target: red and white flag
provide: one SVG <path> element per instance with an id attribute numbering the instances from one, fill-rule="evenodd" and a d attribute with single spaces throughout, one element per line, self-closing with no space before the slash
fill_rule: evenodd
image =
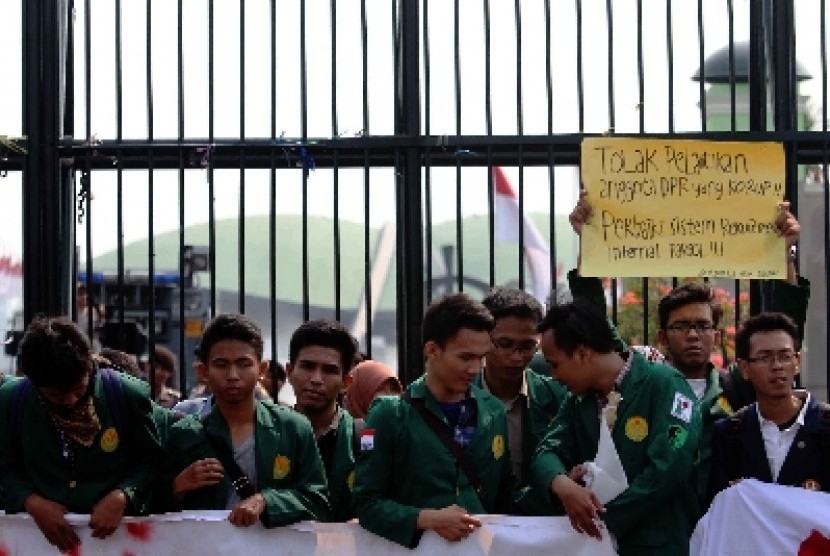
<path id="1" fill-rule="evenodd" d="M 709 510 L 698 523 L 690 543 L 690 555 L 701 556 L 728 554 L 733 555 L 772 555 L 825 556 L 830 554 L 830 493 L 816 492 L 802 488 L 763 483 L 753 479 L 745 479 L 736 485 L 728 488 L 716 496 Z"/>
<path id="2" fill-rule="evenodd" d="M 527 213 L 520 215 L 518 198 L 513 188 L 500 167 L 493 167 L 493 180 L 495 191 L 495 234 L 497 239 L 519 244 L 519 231 L 521 225 L 523 230 L 523 245 L 524 255 L 531 272 L 533 294 L 540 302 L 544 304 L 551 292 L 551 280 L 552 272 L 548 245 Z"/>

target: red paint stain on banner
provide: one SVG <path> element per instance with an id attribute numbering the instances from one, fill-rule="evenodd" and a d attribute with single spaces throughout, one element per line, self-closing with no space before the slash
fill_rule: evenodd
<path id="1" fill-rule="evenodd" d="M 801 544 L 798 551 L 798 556 L 825 556 L 830 554 L 830 538 L 826 537 L 817 530 L 812 530 L 811 534 Z"/>
<path id="2" fill-rule="evenodd" d="M 147 522 L 128 522 L 126 526 L 127 531 L 130 536 L 144 542 L 149 541 L 152 535 L 152 531 L 153 527 L 151 523 Z"/>

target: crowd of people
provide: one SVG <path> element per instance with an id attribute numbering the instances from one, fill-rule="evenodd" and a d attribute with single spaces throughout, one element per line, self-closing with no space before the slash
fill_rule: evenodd
<path id="1" fill-rule="evenodd" d="M 87 514 L 94 538 L 112 535 L 123 516 L 197 509 L 228 510 L 233 525 L 277 527 L 304 520 L 347 521 L 356 518 L 365 529 L 404 546 L 414 547 L 428 529 L 450 541 L 462 540 L 482 525 L 479 514 L 566 515 L 575 531 L 599 538 L 609 534 L 621 554 L 685 554 L 694 526 L 718 492 L 745 478 L 830 492 L 830 407 L 795 387 L 809 286 L 788 259 L 789 275 L 775 290 L 774 310 L 749 317 L 736 333 L 736 362 L 727 369 L 716 369 L 709 359 L 720 333 L 721 310 L 708 283 L 690 282 L 673 289 L 659 303 L 659 347 L 627 346 L 607 317 L 602 281 L 570 272 L 571 301 L 552 300 L 547 308 L 521 289 L 495 288 L 479 302 L 460 292 L 434 301 L 425 312 L 422 331 L 425 373 L 404 389 L 392 369 L 378 361 L 360 361 L 358 344 L 341 323 L 327 319 L 307 321 L 292 333 L 285 367 L 264 359 L 262 332 L 246 315 L 220 314 L 206 326 L 198 348 L 199 396 L 185 400 L 165 384 L 166 353 L 154 353 L 156 383 L 141 381 L 139 363 L 114 351 L 95 352 L 80 327 L 67 318 L 37 318 L 27 328 L 18 352 L 21 377 L 7 379 L 0 389 L 0 502 L 7 513 L 28 512 L 50 543 L 63 551 L 77 547 L 79 538 L 64 516 L 67 512 Z M 789 247 L 798 240 L 799 224 L 783 203 L 775 224 Z M 592 213 L 584 195 L 570 216 L 577 235 Z M 277 392 L 287 380 L 297 397 L 293 408 L 277 403 Z"/>

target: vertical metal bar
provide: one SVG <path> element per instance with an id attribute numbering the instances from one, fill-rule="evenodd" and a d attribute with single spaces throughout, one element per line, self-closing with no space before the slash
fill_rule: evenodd
<path id="1" fill-rule="evenodd" d="M 302 255 L 303 279 L 302 283 L 303 315 L 303 321 L 308 321 L 310 317 L 309 255 L 308 226 L 308 181 L 305 171 L 302 177 Z M 300 81 L 301 119 L 301 129 L 302 141 L 305 142 L 307 135 L 307 86 L 306 63 L 306 1 L 302 0 L 300 6 L 300 55 L 301 61 L 300 65 L 301 77 Z"/>
<path id="2" fill-rule="evenodd" d="M 240 141 L 239 196 L 238 231 L 238 265 L 239 285 L 238 300 L 239 312 L 244 314 L 246 309 L 246 274 L 245 231 L 246 166 L 244 142 L 245 138 L 245 41 L 245 0 L 240 0 L 240 26 L 239 61 L 240 67 L 239 90 L 240 104 L 239 125 Z"/>
<path id="3" fill-rule="evenodd" d="M 341 301 L 342 291 L 341 236 L 339 207 L 340 203 L 339 162 L 339 150 L 334 150 L 333 155 L 333 224 L 334 258 L 334 278 L 335 320 L 341 321 L 342 315 L 342 305 Z M 331 31 L 331 117 L 332 137 L 339 136 L 337 100 L 337 19 L 336 0 L 331 0 L 330 5 Z"/>
<path id="4" fill-rule="evenodd" d="M 368 84 L 368 30 L 367 23 L 366 0 L 361 0 L 361 51 L 363 84 L 362 96 L 363 120 L 363 131 L 365 135 L 369 135 L 370 131 L 369 121 Z"/>
<path id="5" fill-rule="evenodd" d="M 522 32 L 520 0 L 515 0 L 514 7 L 516 34 L 516 100 L 517 122 L 517 132 L 519 136 L 523 136 L 523 120 L 522 99 L 523 95 L 522 80 Z M 524 289 L 525 285 L 524 232 L 524 172 L 523 147 L 520 143 L 518 153 L 519 178 L 518 191 L 519 217 L 518 242 L 519 288 Z"/>
<path id="6" fill-rule="evenodd" d="M 123 204 L 123 168 L 122 153 L 120 149 L 116 161 L 116 181 L 117 204 L 116 210 L 117 226 L 117 285 L 119 312 L 119 320 L 123 323 L 125 311 L 124 278 L 125 269 L 124 260 L 124 233 Z M 120 143 L 123 138 L 123 108 L 122 85 L 122 41 L 121 0 L 115 0 L 115 75 L 116 105 L 116 137 Z M 123 347 L 125 343 L 125 331 L 123 325 L 118 327 L 119 332 L 118 345 Z M 93 311 L 89 311 L 91 317 Z"/>
<path id="7" fill-rule="evenodd" d="M 73 202 L 75 189 L 72 171 L 61 166 L 58 149 L 60 141 L 65 132 L 66 106 L 61 106 L 61 85 L 70 83 L 71 59 L 61 63 L 62 50 L 67 47 L 60 40 L 71 32 L 71 14 L 68 0 L 47 2 L 21 2 L 22 27 L 21 31 L 22 107 L 21 116 L 22 134 L 27 140 L 27 153 L 22 158 L 22 197 L 23 309 L 24 327 L 39 313 L 50 315 L 70 314 L 74 310 L 75 279 L 73 275 L 76 207 Z"/>
<path id="8" fill-rule="evenodd" d="M 364 341 L 364 350 L 370 360 L 372 356 L 371 342 L 372 334 L 372 285 L 371 281 L 372 267 L 372 251 L 370 229 L 370 216 L 371 200 L 370 193 L 371 189 L 370 182 L 370 168 L 369 151 L 367 148 L 364 152 L 364 268 L 364 296 L 366 308 L 366 325 Z"/>
<path id="9" fill-rule="evenodd" d="M 398 369 L 402 382 L 408 383 L 420 376 L 423 366 L 421 326 L 424 307 L 424 250 L 422 232 L 422 198 L 420 152 L 416 147 L 405 148 L 400 166 L 401 172 L 396 174 L 396 187 L 397 229 L 399 250 L 396 257 L 397 273 L 397 309 Z M 395 129 L 396 134 L 412 138 L 420 135 L 419 30 L 419 2 L 415 0 L 402 0 L 398 23 L 401 46 L 399 81 L 396 88 L 399 95 L 396 105 L 401 107 Z"/>
<path id="10" fill-rule="evenodd" d="M 730 128 L 732 132 L 736 131 L 736 86 L 734 40 L 734 23 L 733 0 L 727 0 L 728 22 L 728 34 L 729 64 L 730 110 Z"/>
<path id="11" fill-rule="evenodd" d="M 493 173 L 492 147 L 488 145 L 487 154 L 488 213 L 487 217 L 488 233 L 488 250 L 489 284 L 491 288 L 496 285 L 495 254 L 495 197 Z M 489 0 L 484 0 L 484 26 L 485 48 L 485 118 L 486 134 L 491 137 L 493 132 L 492 113 L 492 79 L 491 62 L 492 58 L 491 33 L 491 12 Z"/>
<path id="12" fill-rule="evenodd" d="M 608 71 L 607 82 L 608 104 L 609 131 L 615 132 L 615 110 L 614 77 L 614 34 L 613 11 L 613 0 L 606 0 L 607 27 L 608 45 Z"/>
<path id="13" fill-rule="evenodd" d="M 340 174 L 339 161 L 339 150 L 334 150 L 332 159 L 333 163 L 333 187 L 334 249 L 334 284 L 335 306 L 335 319 L 340 321 L 342 317 L 342 257 L 341 240 L 340 217 L 339 204 L 340 206 L 340 195 L 339 178 Z"/>
<path id="14" fill-rule="evenodd" d="M 210 312 L 212 317 L 216 315 L 216 252 L 215 217 L 215 190 L 213 157 L 212 152 L 208 159 L 207 177 L 208 185 L 208 237 L 210 280 L 209 286 Z M 208 0 L 208 7 L 208 135 L 209 147 L 213 146 L 215 133 L 214 124 L 214 27 L 215 23 L 214 12 L 214 0 Z"/>
<path id="15" fill-rule="evenodd" d="M 151 146 L 148 150 L 147 169 L 148 193 L 147 229 L 148 247 L 148 260 L 147 262 L 149 287 L 148 304 L 148 320 L 154 318 L 155 310 L 155 244 L 153 215 L 154 197 L 154 152 Z M 152 69 L 152 0 L 146 0 L 146 27 L 145 31 L 146 51 L 146 98 L 147 120 L 147 140 L 151 145 L 154 137 L 154 107 Z M 155 345 L 155 336 L 150 328 L 148 336 L 148 362 L 151 375 L 149 378 L 152 385 L 154 383 L 155 361 L 154 349 Z"/>
<path id="16" fill-rule="evenodd" d="M 460 9 L 459 0 L 454 0 L 453 35 L 454 73 L 455 95 L 455 130 L 458 137 L 462 135 L 461 123 L 462 117 L 462 107 L 461 98 L 462 94 L 461 85 L 460 68 L 461 64 L 460 57 Z M 456 153 L 456 243 L 457 288 L 460 293 L 464 291 L 463 270 L 463 221 L 460 156 Z"/>
<path id="17" fill-rule="evenodd" d="M 750 31 L 749 36 L 750 51 L 749 70 L 749 131 L 764 131 L 767 127 L 767 97 L 768 67 L 766 61 L 766 20 L 764 0 L 749 0 Z M 761 311 L 762 295 L 760 280 L 750 281 L 750 314 L 756 314 Z"/>
<path id="18" fill-rule="evenodd" d="M 519 178 L 518 190 L 519 218 L 518 241 L 519 261 L 519 274 L 518 278 L 519 282 L 519 289 L 525 289 L 525 271 L 524 248 L 524 220 L 525 216 L 524 211 L 524 169 L 523 146 L 519 144 L 518 152 L 519 162 L 518 160 Z"/>
<path id="19" fill-rule="evenodd" d="M 276 79 L 276 0 L 270 0 L 269 4 L 270 8 L 270 111 L 271 119 L 270 130 L 271 146 L 269 154 L 269 255 L 269 315 L 272 365 L 279 361 L 278 353 L 277 320 L 277 283 L 276 276 L 277 270 L 276 199 L 277 195 L 276 184 L 276 158 L 277 154 L 274 144 L 276 140 Z"/>
<path id="20" fill-rule="evenodd" d="M 667 93 L 668 97 L 668 127 L 669 133 L 674 133 L 674 60 L 673 33 L 672 0 L 666 0 L 666 27 L 667 31 L 666 35 L 667 51 L 667 81 L 668 89 Z"/>
<path id="21" fill-rule="evenodd" d="M 575 0 L 576 18 L 576 64 L 577 80 L 576 78 L 578 109 L 578 130 L 581 134 L 584 130 L 584 93 L 583 62 L 583 44 L 582 21 L 582 0 Z"/>
<path id="22" fill-rule="evenodd" d="M 185 152 L 180 145 L 179 152 L 178 183 L 179 211 L 178 217 L 179 233 L 179 289 L 178 320 L 179 324 L 178 333 L 179 359 L 179 386 L 184 391 L 187 385 L 185 343 L 185 311 L 186 289 L 184 252 L 185 238 Z M 183 0 L 178 0 L 177 58 L 178 67 L 177 86 L 178 100 L 178 138 L 181 143 L 185 136 L 184 85 L 183 12 Z M 152 314 L 149 322 L 155 323 L 155 315 Z M 153 336 L 155 327 L 151 324 L 150 329 Z M 155 282 L 155 277 L 151 275 L 151 281 Z"/>
<path id="23" fill-rule="evenodd" d="M 637 0 L 637 20 L 636 24 L 637 32 L 637 65 L 638 87 L 638 129 L 641 134 L 645 132 L 645 104 L 644 91 L 645 87 L 644 64 L 643 37 L 643 9 L 642 0 Z M 643 344 L 648 346 L 651 342 L 649 337 L 650 319 L 650 306 L 649 281 L 647 277 L 643 277 L 641 285 L 642 290 L 643 310 Z"/>
<path id="24" fill-rule="evenodd" d="M 705 66 L 704 47 L 703 0 L 698 0 L 698 7 L 697 30 L 699 44 L 698 61 L 700 70 L 699 91 L 699 104 L 701 112 L 701 131 L 707 131 L 707 108 L 705 92 Z"/>
<path id="25" fill-rule="evenodd" d="M 523 135 L 523 112 L 522 108 L 523 104 L 522 99 L 523 95 L 522 80 L 522 34 L 521 15 L 520 0 L 515 0 L 514 4 L 516 33 L 516 99 L 517 121 L 517 131 L 519 136 Z"/>
<path id="26" fill-rule="evenodd" d="M 424 190 L 424 212 L 425 276 L 425 303 L 431 303 L 433 292 L 433 270 L 432 213 L 431 150 L 425 150 L 424 173 L 425 177 Z M 423 0 L 422 39 L 423 44 L 424 115 L 424 134 L 429 136 L 431 127 L 431 72 L 429 40 L 429 0 Z M 404 35 L 405 29 L 401 32 L 402 54 L 406 49 L 405 42 L 409 39 Z M 404 71 L 410 67 L 401 59 L 401 65 Z M 400 74 L 401 87 L 406 80 L 406 76 Z M 405 102 L 405 96 L 401 95 L 400 103 Z M 408 8 L 404 6 L 403 10 L 410 14 Z M 489 63 L 485 71 L 489 76 Z M 411 347 L 420 349 L 421 345 Z M 402 106 L 402 111 L 406 111 L 406 107 Z M 400 289 L 398 295 L 403 295 Z M 416 50 L 415 57 L 419 54 Z M 405 25 L 399 25 L 401 29 Z M 412 0 L 401 0 L 405 2 Z M 489 90 L 484 94 L 489 94 Z"/>

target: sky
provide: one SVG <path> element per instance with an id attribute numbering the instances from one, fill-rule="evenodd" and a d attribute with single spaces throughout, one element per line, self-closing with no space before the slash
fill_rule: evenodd
<path id="1" fill-rule="evenodd" d="M 392 1 L 367 0 L 368 70 L 364 77 L 360 49 L 360 3 L 356 0 L 337 2 L 337 129 L 331 126 L 330 0 L 306 0 L 306 28 L 309 137 L 393 134 Z M 430 88 L 422 96 L 422 115 L 429 102 L 430 120 L 421 127 L 432 135 L 485 134 L 485 74 L 483 1 L 462 0 L 459 23 L 460 129 L 456 128 L 453 1 L 428 1 Z M 547 134 L 544 1 L 521 1 L 521 103 L 517 102 L 516 12 L 514 0 L 490 0 L 493 134 L 517 134 L 517 104 L 521 104 L 524 134 Z M 644 106 L 638 106 L 636 0 L 613 0 L 613 78 L 616 133 L 638 133 L 640 109 L 644 111 L 645 132 L 668 132 L 665 2 L 643 2 Z M 240 137 L 240 13 L 238 0 L 215 0 L 215 137 Z M 266 0 L 245 1 L 245 137 L 270 136 L 270 3 Z M 155 138 L 177 137 L 176 1 L 152 0 L 152 55 L 151 59 Z M 115 100 L 114 1 L 91 0 L 91 134 L 102 139 L 116 138 Z M 276 24 L 277 107 L 275 135 L 290 139 L 301 137 L 299 0 L 278 0 Z M 553 125 L 555 133 L 578 132 L 577 108 L 575 2 L 551 0 Z M 124 139 L 146 138 L 146 1 L 122 1 Z M 207 1 L 184 0 L 185 137 L 196 139 L 208 136 L 207 69 L 208 44 Z M 697 1 L 671 1 L 673 16 L 675 130 L 700 130 L 699 85 L 690 79 L 698 67 Z M 611 127 L 608 114 L 606 0 L 583 0 L 585 132 L 604 132 Z M 5 0 L 0 3 L 0 52 L 4 53 L 4 73 L 0 106 L 0 136 L 21 134 L 20 0 Z M 820 110 L 821 96 L 818 0 L 797 1 L 797 58 L 816 78 L 802 85 L 813 110 Z M 109 251 L 117 246 L 115 172 L 96 172 L 93 177 L 93 254 Z M 0 254 L 20 255 L 21 247 L 20 175 L 0 178 L 3 202 L 0 206 Z M 124 172 L 125 243 L 147 236 L 147 172 Z M 177 230 L 179 208 L 177 171 L 158 171 L 155 176 L 154 230 Z M 379 226 L 394 213 L 394 175 L 389 168 L 370 170 L 370 225 Z M 703 0 L 704 56 L 728 44 L 727 0 Z M 434 223 L 456 218 L 456 171 L 450 168 L 432 170 Z M 364 222 L 364 173 L 358 169 L 340 171 L 342 218 Z M 487 173 L 483 168 L 461 171 L 462 214 L 484 214 L 487 210 Z M 84 137 L 86 127 L 83 50 L 85 1 L 76 5 L 76 137 Z M 186 175 L 185 223 L 206 222 L 208 209 L 206 172 L 192 169 Z M 215 207 L 218 219 L 239 217 L 239 171 L 216 171 Z M 547 168 L 525 168 L 524 181 L 527 211 L 547 211 L 551 192 Z M 332 215 L 332 172 L 317 168 L 308 181 L 311 214 Z M 299 170 L 280 170 L 277 176 L 279 187 L 278 213 L 299 213 L 303 180 Z M 245 215 L 267 214 L 268 171 L 250 170 L 246 173 Z M 568 213 L 575 199 L 578 173 L 572 168 L 556 168 L 555 212 Z M 748 1 L 733 0 L 735 41 L 748 40 Z M 365 129 L 361 88 L 368 82 L 369 126 Z M 507 168 L 506 175 L 518 188 L 519 169 Z"/>

